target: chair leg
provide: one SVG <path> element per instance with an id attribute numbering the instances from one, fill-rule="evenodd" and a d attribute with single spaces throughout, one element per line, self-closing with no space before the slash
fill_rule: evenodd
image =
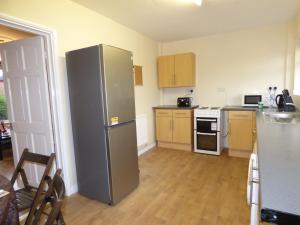
<path id="1" fill-rule="evenodd" d="M 48 217 L 47 221 L 45 225 L 53 225 L 55 220 L 57 220 L 59 214 L 61 209 L 62 203 L 61 201 L 57 201 L 59 202 L 55 202 L 51 211 Z"/>
<path id="2" fill-rule="evenodd" d="M 65 225 L 65 223 L 61 210 L 58 215 L 57 222 L 58 225 Z"/>

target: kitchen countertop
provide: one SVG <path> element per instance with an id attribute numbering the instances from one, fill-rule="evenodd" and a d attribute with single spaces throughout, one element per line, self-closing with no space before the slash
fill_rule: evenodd
<path id="1" fill-rule="evenodd" d="M 259 167 L 261 202 L 261 209 L 269 209 L 300 216 L 300 124 L 284 124 L 272 123 L 264 121 L 263 111 L 271 111 L 271 109 L 267 109 L 265 110 L 257 110 L 257 136 Z"/>
<path id="2" fill-rule="evenodd" d="M 176 105 L 159 105 L 161 106 L 156 106 L 152 108 L 155 109 L 184 109 L 182 110 L 186 109 L 184 110 L 189 109 L 194 109 L 199 107 L 199 105 L 194 105 L 190 107 L 179 107 Z"/>
<path id="3" fill-rule="evenodd" d="M 228 105 L 224 107 L 223 106 L 222 110 L 227 111 L 257 111 L 258 109 L 258 107 L 249 107 L 249 106 L 247 107 L 239 105 Z"/>

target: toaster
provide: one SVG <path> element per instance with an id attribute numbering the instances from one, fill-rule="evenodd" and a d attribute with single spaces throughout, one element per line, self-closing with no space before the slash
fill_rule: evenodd
<path id="1" fill-rule="evenodd" d="M 192 98 L 190 97 L 181 97 L 177 98 L 177 106 L 180 107 L 191 107 L 192 103 Z"/>

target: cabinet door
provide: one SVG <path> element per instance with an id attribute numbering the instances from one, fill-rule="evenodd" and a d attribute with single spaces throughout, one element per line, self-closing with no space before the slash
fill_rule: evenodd
<path id="1" fill-rule="evenodd" d="M 174 71 L 174 56 L 162 56 L 158 58 L 158 78 L 159 86 L 160 88 L 169 87 L 173 87 L 174 85 L 175 74 Z"/>
<path id="2" fill-rule="evenodd" d="M 195 86 L 195 55 L 192 53 L 188 53 L 184 54 L 181 54 L 175 55 L 175 75 L 174 86 L 177 87 L 184 87 Z"/>
<path id="3" fill-rule="evenodd" d="M 168 117 L 158 116 L 156 118 L 156 137 L 157 141 L 173 142 L 172 141 L 172 117 Z"/>
<path id="4" fill-rule="evenodd" d="M 173 127 L 172 125 L 173 131 L 173 142 L 176 143 L 187 144 L 191 144 L 192 140 L 192 122 L 191 118 L 183 117 L 173 117 Z"/>
<path id="5" fill-rule="evenodd" d="M 252 151 L 252 147 L 253 143 L 252 139 L 253 137 L 252 120 L 244 119 L 230 119 L 229 122 L 229 148 L 232 149 L 241 150 Z"/>

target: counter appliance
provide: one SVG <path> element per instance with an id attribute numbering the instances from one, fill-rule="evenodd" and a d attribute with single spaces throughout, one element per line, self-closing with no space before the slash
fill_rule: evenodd
<path id="1" fill-rule="evenodd" d="M 192 97 L 180 97 L 178 98 L 177 99 L 177 106 L 180 107 L 191 107 L 192 103 Z"/>
<path id="2" fill-rule="evenodd" d="M 244 94 L 242 97 L 242 106 L 247 107 L 258 107 L 258 102 L 261 102 L 262 100 L 262 95 L 258 94 Z"/>

